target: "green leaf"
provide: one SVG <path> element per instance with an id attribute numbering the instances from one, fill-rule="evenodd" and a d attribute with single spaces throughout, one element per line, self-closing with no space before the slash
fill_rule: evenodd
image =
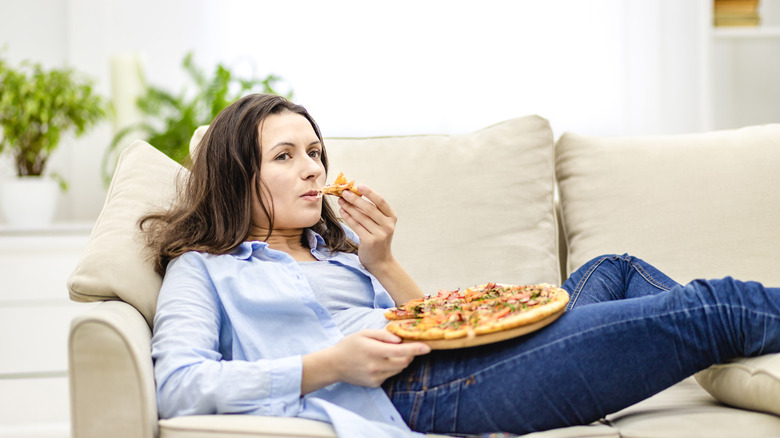
<path id="1" fill-rule="evenodd" d="M 145 93 L 136 100 L 138 109 L 147 117 L 143 123 L 123 129 L 116 133 L 103 159 L 103 173 L 105 181 L 109 181 L 113 170 L 108 168 L 112 156 L 116 154 L 118 146 L 131 134 L 142 135 L 143 139 L 165 154 L 178 162 L 183 163 L 189 155 L 189 140 L 199 126 L 209 124 L 217 114 L 230 104 L 249 93 L 279 94 L 272 87 L 282 79 L 272 74 L 262 78 L 238 78 L 229 68 L 222 64 L 218 64 L 211 73 L 207 74 L 195 64 L 193 52 L 185 54 L 181 66 L 191 81 L 179 93 L 149 85 L 145 88 Z M 291 98 L 291 91 L 286 97 Z"/>
<path id="2" fill-rule="evenodd" d="M 46 69 L 39 64 L 24 60 L 18 67 L 11 67 L 7 61 L 0 56 L 0 124 L 2 131 L 0 146 L 0 153 L 9 152 L 13 155 L 18 175 L 40 175 L 44 172 L 49 155 L 58 147 L 62 133 L 72 132 L 77 136 L 81 135 L 105 117 L 106 105 L 103 98 L 93 90 L 91 80 L 80 76 L 69 67 Z"/>

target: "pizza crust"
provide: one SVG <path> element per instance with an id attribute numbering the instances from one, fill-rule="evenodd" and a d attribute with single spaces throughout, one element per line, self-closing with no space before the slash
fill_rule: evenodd
<path id="1" fill-rule="evenodd" d="M 475 336 L 468 336 L 452 339 L 420 340 L 404 339 L 401 342 L 421 342 L 427 344 L 433 349 L 437 350 L 456 349 L 472 347 L 490 344 L 515 338 L 540 330 L 555 321 L 564 313 L 565 309 L 562 310 L 536 322 L 511 329 Z"/>
<path id="2" fill-rule="evenodd" d="M 474 328 L 477 334 L 484 334 L 511 329 L 517 327 L 534 323 L 543 319 L 565 308 L 568 302 L 568 294 L 564 290 L 562 295 L 559 291 L 551 301 L 540 307 L 534 308 L 527 311 L 510 315 L 479 327 Z"/>

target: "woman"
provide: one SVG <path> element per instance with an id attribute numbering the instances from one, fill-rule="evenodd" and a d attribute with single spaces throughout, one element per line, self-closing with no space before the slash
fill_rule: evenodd
<path id="1" fill-rule="evenodd" d="M 383 310 L 424 294 L 393 257 L 391 244 L 396 216 L 385 200 L 369 188 L 361 185 L 362 197 L 347 192 L 337 202 L 346 227 L 316 191 L 326 183 L 327 156 L 319 129 L 306 110 L 277 96 L 249 95 L 218 114 L 197 149 L 180 203 L 169 211 L 148 216 L 140 223 L 157 255 L 157 269 L 165 275 L 154 326 L 153 351 L 160 417 L 197 414 L 237 413 L 303 417 L 332 422 L 339 436 L 397 436 L 413 432 L 470 433 L 501 431 L 521 433 L 590 422 L 650 396 L 707 366 L 730 358 L 780 351 L 780 290 L 727 279 L 680 286 L 645 262 L 628 256 L 600 256 L 579 269 L 561 286 L 571 294 L 569 311 L 546 329 L 509 341 L 468 349 L 432 352 L 422 343 L 401 343 L 399 338 L 384 330 Z"/>

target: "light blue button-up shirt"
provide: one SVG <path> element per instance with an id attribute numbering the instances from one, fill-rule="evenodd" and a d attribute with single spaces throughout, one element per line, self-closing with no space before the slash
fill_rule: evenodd
<path id="1" fill-rule="evenodd" d="M 265 242 L 243 242 L 232 254 L 220 255 L 192 252 L 181 255 L 169 264 L 159 296 L 152 345 L 159 414 L 163 418 L 186 415 L 229 413 L 300 417 L 331 422 L 339 436 L 399 437 L 412 434 L 383 390 L 339 382 L 306 395 L 301 396 L 302 356 L 335 345 L 344 336 L 325 307 L 318 302 L 299 265 L 288 254 L 271 249 Z M 371 279 L 373 297 L 366 297 L 378 309 L 395 306 L 393 300 L 379 282 L 362 267 L 355 254 L 329 253 L 319 235 L 308 231 L 309 244 L 316 259 L 343 265 L 363 273 Z"/>

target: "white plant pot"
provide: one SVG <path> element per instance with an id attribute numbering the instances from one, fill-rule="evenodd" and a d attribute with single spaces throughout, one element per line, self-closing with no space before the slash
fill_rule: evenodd
<path id="1" fill-rule="evenodd" d="M 57 182 L 47 177 L 29 176 L 20 178 L 8 179 L 0 182 L 0 205 L 4 216 L 10 226 L 24 228 L 39 228 L 51 225 L 56 209 L 59 187 Z"/>

